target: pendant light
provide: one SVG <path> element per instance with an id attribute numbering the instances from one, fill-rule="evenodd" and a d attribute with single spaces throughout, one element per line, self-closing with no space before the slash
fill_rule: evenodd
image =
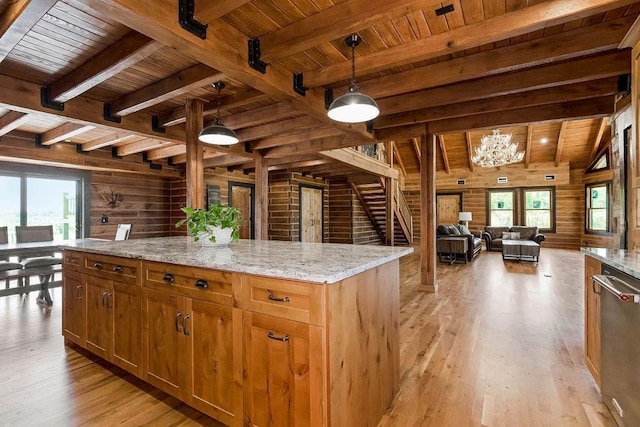
<path id="1" fill-rule="evenodd" d="M 232 130 L 223 125 L 220 112 L 221 106 L 221 101 L 220 92 L 226 85 L 222 82 L 216 82 L 212 86 L 217 89 L 217 116 L 213 124 L 208 126 L 201 131 L 199 135 L 199 140 L 207 144 L 224 145 L 231 145 L 240 141 L 236 133 Z"/>
<path id="2" fill-rule="evenodd" d="M 331 119 L 339 122 L 352 123 L 359 123 L 369 121 L 373 119 L 379 115 L 379 109 L 375 101 L 370 97 L 360 92 L 356 83 L 355 72 L 355 47 L 359 45 L 361 41 L 361 36 L 354 34 L 345 38 L 345 43 L 351 48 L 352 54 L 352 78 L 346 94 L 339 97 L 332 102 L 328 110 L 328 115 Z"/>

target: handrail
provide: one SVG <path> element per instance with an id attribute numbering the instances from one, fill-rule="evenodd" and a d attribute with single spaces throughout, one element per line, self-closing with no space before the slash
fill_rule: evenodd
<path id="1" fill-rule="evenodd" d="M 400 225 L 408 240 L 409 244 L 413 244 L 413 222 L 411 213 L 407 202 L 405 197 L 400 188 L 398 180 L 394 180 L 395 186 L 394 196 L 395 198 L 396 215 L 398 218 Z"/>
<path id="2" fill-rule="evenodd" d="M 375 219 L 370 209 L 360 191 L 357 185 L 351 182 L 351 186 L 354 192 L 360 201 L 362 206 L 370 221 L 374 227 L 378 235 L 382 242 L 384 242 L 385 238 L 379 223 Z"/>

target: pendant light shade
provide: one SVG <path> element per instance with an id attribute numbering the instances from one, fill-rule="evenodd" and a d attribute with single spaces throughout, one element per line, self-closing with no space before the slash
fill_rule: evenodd
<path id="1" fill-rule="evenodd" d="M 213 124 L 208 126 L 201 131 L 199 135 L 199 140 L 207 144 L 222 145 L 231 145 L 240 141 L 236 133 L 232 130 L 224 126 L 220 114 L 221 101 L 220 96 L 220 92 L 225 86 L 223 82 L 218 82 L 213 84 L 213 85 L 217 90 L 218 107 L 217 116 Z"/>
<path id="2" fill-rule="evenodd" d="M 354 34 L 346 38 L 345 43 L 352 49 L 352 79 L 346 94 L 339 97 L 332 102 L 327 113 L 330 119 L 340 122 L 349 123 L 358 123 L 370 121 L 379 115 L 379 109 L 374 99 L 360 92 L 356 83 L 355 72 L 355 47 L 360 44 L 361 40 L 360 35 Z"/>

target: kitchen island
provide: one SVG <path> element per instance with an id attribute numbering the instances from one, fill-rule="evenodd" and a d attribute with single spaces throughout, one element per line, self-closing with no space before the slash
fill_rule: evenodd
<path id="1" fill-rule="evenodd" d="M 83 347 L 209 415 L 229 425 L 266 425 L 375 426 L 397 391 L 399 380 L 399 285 L 398 258 L 412 252 L 412 248 L 242 240 L 225 247 L 202 247 L 187 236 L 107 242 L 80 242 L 66 246 L 63 258 L 63 333 L 66 342 Z"/>

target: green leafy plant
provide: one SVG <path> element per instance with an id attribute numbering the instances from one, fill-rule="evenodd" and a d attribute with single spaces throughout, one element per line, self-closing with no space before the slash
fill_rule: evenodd
<path id="1" fill-rule="evenodd" d="M 241 217 L 241 211 L 234 207 L 217 204 L 209 207 L 209 209 L 195 209 L 191 207 L 185 207 L 180 209 L 188 216 L 175 224 L 176 228 L 180 227 L 186 223 L 190 235 L 194 237 L 194 241 L 198 241 L 200 233 L 210 233 L 209 227 L 233 228 L 231 236 L 234 241 L 239 239 L 239 221 Z M 208 238 L 215 243 L 215 235 Z"/>

